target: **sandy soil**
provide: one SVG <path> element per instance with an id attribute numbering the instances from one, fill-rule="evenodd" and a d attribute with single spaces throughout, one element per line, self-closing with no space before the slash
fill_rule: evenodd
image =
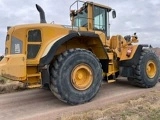
<path id="1" fill-rule="evenodd" d="M 87 103 L 80 105 L 75 106 L 71 106 L 62 102 L 55 97 L 49 90 L 39 89 L 26 90 L 24 91 L 9 93 L 0 95 L 0 119 L 3 120 L 11 120 L 9 119 L 16 120 L 56 120 L 92 120 L 96 119 L 105 120 L 112 119 L 110 120 L 127 119 L 132 118 L 132 115 L 130 118 L 130 113 L 132 113 L 131 107 L 135 107 L 135 113 L 133 110 L 133 118 L 137 118 L 143 114 L 142 110 L 147 109 L 147 104 L 149 107 L 149 102 L 153 103 L 153 99 L 155 104 L 156 105 L 149 108 L 151 110 L 155 108 L 153 107 L 158 106 L 156 102 L 156 99 L 158 102 L 158 96 L 155 98 L 149 98 L 150 101 L 146 102 L 145 103 L 145 99 L 149 99 L 143 94 L 153 94 L 154 96 L 158 94 L 160 89 L 160 84 L 157 84 L 154 88 L 148 89 L 144 89 L 135 87 L 131 85 L 125 80 L 121 80 L 114 83 L 107 84 L 103 84 L 99 92 L 93 100 Z M 141 112 L 138 114 L 136 113 L 138 108 L 139 111 Z M 152 113 L 151 111 L 147 113 Z"/>
<path id="2" fill-rule="evenodd" d="M 69 116 L 63 116 L 58 119 L 61 120 L 160 120 L 160 90 L 155 90 L 145 94 L 143 94 L 135 98 L 129 99 L 131 100 L 126 100 L 120 103 L 113 104 L 108 106 L 106 106 L 100 109 L 96 109 L 79 113 L 80 114 L 73 114 Z"/>

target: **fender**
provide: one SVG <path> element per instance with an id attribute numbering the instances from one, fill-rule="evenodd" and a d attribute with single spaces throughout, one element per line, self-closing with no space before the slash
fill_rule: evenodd
<path id="1" fill-rule="evenodd" d="M 100 39 L 98 34 L 96 34 L 93 32 L 84 32 L 78 31 L 80 32 L 71 31 L 70 33 L 62 38 L 61 38 L 54 43 L 51 47 L 47 54 L 41 58 L 38 66 L 41 67 L 46 66 L 44 65 L 49 65 L 49 64 L 53 59 L 57 49 L 64 43 L 67 41 L 69 41 L 71 39 L 79 36 L 92 37 Z"/>
<path id="2" fill-rule="evenodd" d="M 119 62 L 119 65 L 122 66 L 131 67 L 129 66 L 137 65 L 139 60 L 139 58 L 141 54 L 143 46 L 144 45 L 138 45 L 137 49 L 136 50 L 136 51 L 131 59 L 127 60 L 123 60 Z"/>
<path id="3" fill-rule="evenodd" d="M 141 54 L 143 47 L 148 47 L 148 45 L 138 45 L 136 52 L 135 52 L 133 57 L 132 58 L 132 59 L 127 60 L 123 60 L 119 62 L 120 75 L 124 77 L 134 77 L 134 67 L 138 64 L 140 56 L 141 56 Z"/>

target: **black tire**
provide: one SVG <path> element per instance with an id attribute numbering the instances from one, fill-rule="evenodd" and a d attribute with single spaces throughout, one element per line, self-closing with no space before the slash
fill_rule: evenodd
<path id="1" fill-rule="evenodd" d="M 149 88 L 155 86 L 157 82 L 159 77 L 160 67 L 159 59 L 154 52 L 149 49 L 144 49 L 141 54 L 138 65 L 135 68 L 134 76 L 133 78 L 129 77 L 128 80 L 130 83 L 136 86 L 142 87 L 145 88 Z M 149 68 L 146 67 L 148 66 Z"/>
<path id="2" fill-rule="evenodd" d="M 78 49 L 71 49 L 61 54 L 54 63 L 52 67 L 50 72 L 51 74 L 51 83 L 50 88 L 54 95 L 59 99 L 63 101 L 73 105 L 80 104 L 90 101 L 97 93 L 101 85 L 101 82 L 103 78 L 103 73 L 100 62 L 98 60 L 94 54 L 88 50 L 82 49 L 76 48 Z M 89 86 L 89 87 L 83 90 L 80 90 L 75 87 L 71 81 L 73 81 L 72 78 L 72 73 L 77 65 L 80 65 L 83 64 L 90 67 L 92 72 L 93 78 L 92 82 Z"/>

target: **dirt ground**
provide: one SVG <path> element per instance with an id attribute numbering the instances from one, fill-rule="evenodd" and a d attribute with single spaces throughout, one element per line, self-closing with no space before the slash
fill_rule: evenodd
<path id="1" fill-rule="evenodd" d="M 88 111 L 85 111 L 81 113 L 77 114 L 73 114 L 69 116 L 63 116 L 58 119 L 59 120 L 160 120 L 160 91 L 156 90 L 157 91 L 152 91 L 146 94 L 144 94 L 140 96 L 133 99 L 122 102 L 123 103 L 112 104 L 101 109 L 96 109 Z"/>
<path id="2" fill-rule="evenodd" d="M 106 83 L 102 85 L 99 92 L 93 100 L 87 103 L 75 106 L 71 106 L 62 102 L 55 97 L 49 90 L 39 89 L 33 89 L 10 93 L 0 95 L 0 119 L 3 120 L 33 120 L 81 120 L 160 120 L 160 84 L 158 83 L 155 87 L 148 89 L 144 89 L 135 87 L 129 84 L 127 80 L 121 78 L 117 81 L 113 83 L 108 84 Z"/>
<path id="3" fill-rule="evenodd" d="M 8 93 L 17 91 L 22 90 L 24 90 L 26 87 L 24 84 L 18 81 L 14 81 L 4 78 L 0 76 L 0 94 Z"/>

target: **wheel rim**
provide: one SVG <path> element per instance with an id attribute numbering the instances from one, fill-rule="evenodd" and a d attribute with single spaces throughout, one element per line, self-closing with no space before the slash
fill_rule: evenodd
<path id="1" fill-rule="evenodd" d="M 148 77 L 150 78 L 154 78 L 154 77 L 156 74 L 157 69 L 155 63 L 151 60 L 147 62 L 146 71 Z"/>
<path id="2" fill-rule="evenodd" d="M 71 82 L 75 89 L 80 90 L 84 90 L 88 89 L 91 85 L 93 81 L 93 73 L 91 67 L 85 64 L 80 64 L 76 66 L 75 67 L 72 71 L 71 78 Z"/>

